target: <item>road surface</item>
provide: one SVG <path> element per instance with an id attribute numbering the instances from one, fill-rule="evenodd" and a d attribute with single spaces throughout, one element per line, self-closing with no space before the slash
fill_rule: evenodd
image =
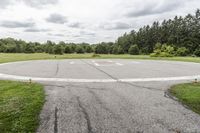
<path id="1" fill-rule="evenodd" d="M 40 133 L 136 133 L 177 133 L 181 132 L 186 133 L 200 133 L 200 116 L 185 107 L 175 100 L 174 100 L 167 95 L 167 90 L 170 86 L 178 83 L 194 81 L 195 78 L 200 78 L 200 64 L 194 63 L 175 62 L 169 61 L 156 61 L 108 59 L 100 60 L 56 60 L 34 61 L 30 61 L 2 64 L 0 66 L 0 79 L 20 80 L 25 81 L 30 79 L 34 82 L 39 82 L 45 85 L 46 101 L 40 116 L 41 122 L 37 132 Z"/>

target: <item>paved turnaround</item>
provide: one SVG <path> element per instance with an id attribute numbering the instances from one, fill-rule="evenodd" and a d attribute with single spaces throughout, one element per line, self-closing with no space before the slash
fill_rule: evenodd
<path id="1" fill-rule="evenodd" d="M 108 60 L 58 60 L 30 61 L 13 63 L 1 64 L 0 67 L 0 79 L 23 80 L 27 80 L 32 79 L 33 81 L 42 83 L 45 85 L 46 101 L 40 116 L 41 121 L 40 126 L 37 131 L 39 133 L 136 133 L 167 133 L 171 132 L 177 133 L 181 132 L 186 133 L 200 133 L 200 116 L 185 107 L 175 100 L 171 99 L 166 92 L 169 87 L 174 84 L 191 81 L 196 78 L 200 78 L 200 64 L 194 63 L 175 62 L 169 61 L 153 61 L 131 60 Z"/>

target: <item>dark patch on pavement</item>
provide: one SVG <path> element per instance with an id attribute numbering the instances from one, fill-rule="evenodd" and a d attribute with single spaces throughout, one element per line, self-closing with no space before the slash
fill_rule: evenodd
<path id="1" fill-rule="evenodd" d="M 58 108 L 56 106 L 55 108 L 55 115 L 54 128 L 54 133 L 58 133 L 58 115 L 57 117 L 58 112 Z"/>
<path id="2" fill-rule="evenodd" d="M 55 76 L 58 74 L 59 70 L 59 61 L 56 65 L 56 69 Z"/>
<path id="3" fill-rule="evenodd" d="M 78 101 L 78 105 L 80 108 L 85 117 L 87 124 L 88 133 L 93 133 L 90 120 L 89 116 L 86 110 L 83 106 L 81 102 L 79 97 L 76 97 L 77 101 Z"/>

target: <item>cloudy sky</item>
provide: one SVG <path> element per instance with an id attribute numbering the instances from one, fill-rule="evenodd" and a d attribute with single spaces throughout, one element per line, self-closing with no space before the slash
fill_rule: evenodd
<path id="1" fill-rule="evenodd" d="M 51 40 L 57 42 L 61 41 L 70 42 L 81 42 L 96 43 L 104 41 L 115 41 L 117 37 L 121 35 L 134 29 L 136 30 L 143 25 L 150 24 L 154 21 L 161 21 L 165 19 L 172 18 L 176 15 L 185 15 L 189 13 L 194 13 L 197 8 L 200 8 L 200 0 L 0 0 L 0 38 L 11 37 L 18 39 L 23 39 L 27 41 L 35 41 L 44 42 L 47 40 Z"/>

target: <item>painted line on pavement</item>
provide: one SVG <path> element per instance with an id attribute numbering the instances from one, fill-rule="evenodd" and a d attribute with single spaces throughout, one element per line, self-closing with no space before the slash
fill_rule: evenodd
<path id="1" fill-rule="evenodd" d="M 119 66 L 123 66 L 123 64 L 119 63 L 114 63 Z"/>
<path id="2" fill-rule="evenodd" d="M 0 79 L 12 80 L 25 81 L 29 81 L 31 79 L 33 81 L 47 81 L 66 82 L 75 82 L 80 83 L 78 82 L 89 83 L 93 83 L 97 82 L 101 83 L 118 82 L 144 82 L 161 81 L 174 81 L 189 80 L 200 79 L 200 75 L 190 76 L 174 77 L 169 77 L 153 78 L 140 78 L 124 79 L 93 79 L 76 79 L 60 78 L 49 78 L 33 77 L 21 76 L 5 74 L 0 73 Z"/>
<path id="3" fill-rule="evenodd" d="M 100 66 L 98 63 L 97 64 L 95 60 L 92 60 L 92 62 L 93 62 L 95 66 Z"/>
<path id="4" fill-rule="evenodd" d="M 134 64 L 141 64 L 141 62 L 132 61 L 131 63 Z"/>
<path id="5" fill-rule="evenodd" d="M 71 61 L 70 63 L 71 65 L 75 64 L 75 62 Z"/>
<path id="6" fill-rule="evenodd" d="M 93 63 L 97 66 L 101 66 L 97 63 Z"/>

